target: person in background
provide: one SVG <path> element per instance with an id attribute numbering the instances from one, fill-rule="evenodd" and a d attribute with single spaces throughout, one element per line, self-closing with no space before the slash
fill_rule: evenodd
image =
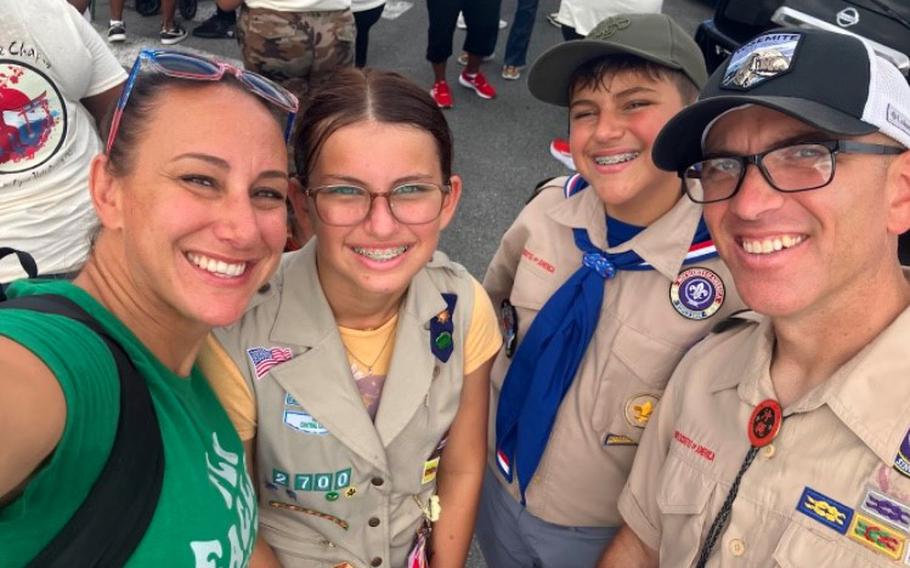
<path id="1" fill-rule="evenodd" d="M 667 123 L 654 146 L 654 160 L 662 169 L 679 172 L 690 200 L 703 204 L 706 221 L 745 301 L 752 310 L 730 320 L 690 350 L 679 365 L 642 441 L 618 507 L 626 523 L 599 566 L 629 568 L 668 566 L 898 566 L 904 563 L 910 517 L 910 390 L 907 340 L 910 335 L 910 272 L 898 265 L 897 236 L 910 228 L 910 86 L 899 70 L 856 36 L 819 30 L 784 28 L 762 34 L 743 45 L 716 70 L 694 104 Z"/>
<path id="2" fill-rule="evenodd" d="M 30 253 L 36 260 L 40 274 L 47 277 L 72 277 L 86 259 L 89 248 L 88 232 L 96 222 L 88 190 L 89 162 L 103 148 L 97 130 L 107 109 L 116 101 L 127 75 L 104 42 L 75 8 L 60 0 L 35 0 L 31 2 L 0 2 L 0 37 L 11 44 L 25 46 L 29 49 L 7 50 L 0 62 L 0 221 L 0 247 L 10 247 Z M 13 256 L 0 261 L 0 286 L 24 275 Z"/>
<path id="3" fill-rule="evenodd" d="M 522 70 L 526 64 L 526 59 L 531 37 L 533 31 L 538 8 L 539 0 L 518 0 L 515 11 L 513 24 L 508 36 L 501 74 L 502 78 L 508 80 L 516 80 L 520 78 Z"/>
<path id="4" fill-rule="evenodd" d="M 496 43 L 501 0 L 427 0 L 429 22 L 426 58 L 432 65 L 434 80 L 430 93 L 437 105 L 442 109 L 452 108 L 454 104 L 452 93 L 446 78 L 446 65 L 453 52 L 453 37 L 459 12 L 464 14 L 467 30 L 463 48 L 467 56 L 466 64 L 458 79 L 460 85 L 475 92 L 482 99 L 495 99 L 496 91 L 480 70 L 480 66 L 485 56 L 492 55 Z"/>
<path id="5" fill-rule="evenodd" d="M 240 8 L 237 24 L 237 37 L 245 67 L 269 78 L 285 87 L 297 96 L 302 107 L 307 103 L 311 90 L 333 76 L 339 69 L 354 65 L 356 27 L 350 0 L 216 0 L 218 7 L 228 12 Z"/>
<path id="6" fill-rule="evenodd" d="M 312 98 L 295 140 L 298 177 L 291 197 L 298 217 L 307 218 L 315 236 L 302 250 L 287 254 L 275 279 L 253 302 L 240 323 L 217 331 L 201 361 L 255 460 L 262 538 L 285 568 L 320 566 L 402 566 L 463 567 L 467 558 L 483 474 L 490 364 L 501 343 L 493 308 L 478 281 L 436 249 L 441 231 L 452 221 L 462 189 L 460 178 L 452 173 L 452 137 L 444 116 L 424 90 L 396 73 L 367 68 L 341 71 Z"/>
<path id="7" fill-rule="evenodd" d="M 74 281 L 18 280 L 7 289 L 13 301 L 46 294 L 78 305 L 125 351 L 150 394 L 164 450 L 163 483 L 150 523 L 126 565 L 130 567 L 224 565 L 247 565 L 256 535 L 256 507 L 240 441 L 229 419 L 194 362 L 209 329 L 234 322 L 279 263 L 285 236 L 285 201 L 288 185 L 283 133 L 289 115 L 297 110 L 293 95 L 265 79 L 224 64 L 176 52 L 142 50 L 112 117 L 106 124 L 107 151 L 91 161 L 90 192 L 100 223 L 88 261 Z M 46 547 L 82 503 L 110 454 L 121 409 L 121 382 L 113 354 L 99 335 L 75 319 L 16 307 L 0 311 L 0 422 L 7 433 L 0 441 L 0 547 L 5 565 L 24 566 Z M 61 565 L 83 566 L 82 557 Z"/>
<path id="8" fill-rule="evenodd" d="M 537 99 L 566 108 L 573 156 L 580 172 L 548 181 L 509 227 L 487 270 L 483 285 L 500 313 L 505 343 L 491 370 L 492 398 L 488 464 L 475 534 L 488 565 L 498 568 L 587 568 L 594 565 L 622 522 L 615 507 L 640 440 L 672 370 L 689 347 L 708 333 L 715 322 L 741 307 L 725 266 L 717 259 L 699 207 L 681 196 L 678 177 L 657 168 L 651 160 L 652 143 L 662 125 L 693 100 L 707 76 L 702 55 L 694 40 L 667 15 L 628 14 L 604 19 L 584 39 L 557 45 L 540 56 L 529 71 L 528 88 Z"/>
<path id="9" fill-rule="evenodd" d="M 236 10 L 226 11 L 216 5 L 216 12 L 202 23 L 192 30 L 192 36 L 207 39 L 217 39 L 234 38 L 236 30 Z"/>
<path id="10" fill-rule="evenodd" d="M 366 66 L 369 41 L 369 34 L 372 27 L 379 19 L 385 6 L 385 0 L 352 0 L 352 9 L 354 16 L 356 28 L 355 57 L 355 67 L 362 68 Z"/>

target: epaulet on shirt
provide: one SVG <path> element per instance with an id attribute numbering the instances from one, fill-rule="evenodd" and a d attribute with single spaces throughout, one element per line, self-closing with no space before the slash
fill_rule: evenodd
<path id="1" fill-rule="evenodd" d="M 732 313 L 725 319 L 715 324 L 711 331 L 712 334 L 720 334 L 732 329 L 737 328 L 749 323 L 755 323 L 757 314 L 751 310 L 747 309 L 742 309 Z"/>

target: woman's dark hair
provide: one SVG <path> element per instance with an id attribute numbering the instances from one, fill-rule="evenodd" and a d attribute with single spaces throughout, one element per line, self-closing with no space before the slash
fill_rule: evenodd
<path id="1" fill-rule="evenodd" d="M 266 100 L 247 91 L 233 75 L 226 73 L 222 79 L 216 82 L 184 79 L 170 77 L 161 73 L 140 73 L 133 87 L 123 112 L 115 140 L 108 154 L 108 169 L 114 176 L 123 176 L 133 170 L 136 148 L 147 129 L 150 114 L 158 105 L 167 103 L 166 93 L 171 89 L 190 88 L 204 88 L 219 84 L 225 84 L 246 93 L 261 103 L 273 116 L 283 130 L 286 113 L 270 104 Z M 106 143 L 112 124 L 115 104 L 108 110 L 101 128 L 101 141 Z M 212 108 L 213 113 L 221 112 L 216 108 Z M 224 117 L 226 122 L 231 117 Z"/>
<path id="2" fill-rule="evenodd" d="M 308 177 L 325 142 L 332 134 L 343 127 L 367 120 L 383 123 L 408 125 L 429 133 L 436 141 L 443 178 L 447 182 L 451 175 L 453 156 L 453 146 L 452 135 L 444 115 L 426 91 L 398 73 L 383 70 L 346 68 L 336 73 L 324 86 L 314 93 L 299 119 L 293 141 L 296 170 L 302 184 L 307 185 Z"/>

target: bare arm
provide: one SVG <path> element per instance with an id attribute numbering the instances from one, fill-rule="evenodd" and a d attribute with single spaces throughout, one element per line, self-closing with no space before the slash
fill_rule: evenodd
<path id="1" fill-rule="evenodd" d="M 238 8 L 242 4 L 242 0 L 216 0 L 216 3 L 219 8 L 224 11 L 232 11 Z"/>
<path id="2" fill-rule="evenodd" d="M 450 430 L 448 441 L 441 457 L 438 476 L 437 489 L 442 509 L 431 536 L 432 568 L 461 567 L 465 564 L 474 528 L 479 498 L 484 474 L 489 396 L 489 372 L 494 358 L 491 358 L 464 378 L 459 408 Z"/>
<path id="3" fill-rule="evenodd" d="M 118 85 L 95 95 L 81 99 L 81 104 L 87 109 L 94 119 L 99 132 L 101 131 L 101 126 L 108 109 L 116 103 L 120 95 L 124 83 Z"/>
<path id="4" fill-rule="evenodd" d="M 271 548 L 265 540 L 261 533 L 257 532 L 257 538 L 254 547 L 250 563 L 250 568 L 281 568 L 281 565 Z M 242 441 L 246 457 L 246 461 L 249 473 L 257 492 L 259 487 L 255 471 L 255 438 Z"/>
<path id="5" fill-rule="evenodd" d="M 600 560 L 597 568 L 659 568 L 658 553 L 646 545 L 627 525 L 623 525 L 610 545 L 605 551 Z"/>
<path id="6" fill-rule="evenodd" d="M 30 476 L 54 450 L 62 435 L 66 417 L 66 405 L 63 393 L 56 378 L 49 368 L 29 350 L 8 338 L 0 337 L 0 432 L 5 433 L 0 440 L 0 505 L 12 500 L 23 490 Z"/>

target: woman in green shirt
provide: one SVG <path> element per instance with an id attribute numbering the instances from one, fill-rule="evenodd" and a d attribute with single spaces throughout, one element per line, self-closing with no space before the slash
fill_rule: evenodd
<path id="1" fill-rule="evenodd" d="M 285 90 L 260 77 L 220 63 L 178 52 L 142 51 L 107 128 L 107 149 L 91 165 L 90 190 L 100 223 L 89 260 L 74 282 L 18 281 L 7 290 L 11 298 L 43 294 L 64 295 L 89 313 L 124 349 L 151 393 L 164 447 L 164 474 L 160 497 L 149 525 L 127 566 L 246 566 L 255 540 L 257 513 L 240 441 L 193 361 L 210 328 L 233 323 L 276 268 L 284 242 L 288 181 L 282 129 L 296 110 L 296 99 Z M 33 559 L 66 523 L 84 499 L 110 454 L 118 419 L 120 382 L 112 354 L 100 337 L 76 321 L 61 316 L 11 308 L 0 313 L 0 553 L 0 565 L 21 566 Z"/>

